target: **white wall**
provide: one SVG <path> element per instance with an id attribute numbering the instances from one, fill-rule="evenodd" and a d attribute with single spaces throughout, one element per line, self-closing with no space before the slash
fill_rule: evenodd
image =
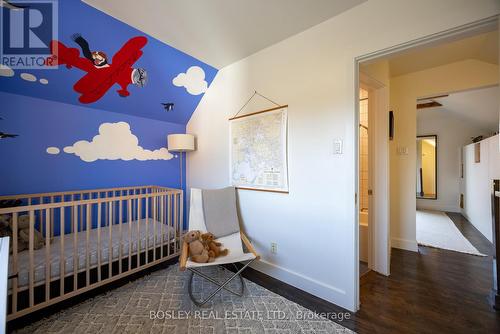
<path id="1" fill-rule="evenodd" d="M 187 131 L 198 136 L 198 150 L 188 155 L 188 185 L 192 187 L 221 187 L 229 184 L 228 118 L 238 110 L 252 93 L 254 89 L 278 102 L 289 105 L 289 165 L 290 195 L 240 190 L 239 197 L 244 227 L 264 259 L 254 266 L 270 275 L 351 310 L 357 309 L 356 212 L 354 197 L 356 189 L 356 154 L 355 76 L 354 61 L 355 57 L 500 13 L 500 4 L 495 0 L 470 1 L 466 0 L 422 1 L 402 0 L 371 0 L 336 17 L 220 70 L 188 124 Z M 344 142 L 344 155 L 332 155 L 334 138 L 342 138 Z M 270 242 L 278 243 L 278 253 L 274 256 L 270 252 Z"/>
<path id="2" fill-rule="evenodd" d="M 492 184 L 492 180 L 496 179 L 500 179 L 500 152 L 498 148 L 499 135 L 495 135 L 480 142 L 480 163 L 475 163 L 474 144 L 467 145 L 463 148 L 464 152 L 464 181 L 463 179 L 464 207 L 462 214 L 490 241 L 492 241 L 492 209 L 491 204 Z"/>
<path id="3" fill-rule="evenodd" d="M 390 104 L 395 116 L 395 138 L 390 143 L 391 165 L 391 235 L 393 247 L 414 251 L 418 250 L 416 239 L 416 217 L 415 212 L 417 203 L 416 196 L 416 127 L 417 118 L 416 102 L 417 98 L 433 96 L 490 86 L 498 84 L 498 65 L 483 62 L 470 59 L 391 78 Z M 397 154 L 398 147 L 407 148 L 408 154 Z"/>
<path id="4" fill-rule="evenodd" d="M 424 199 L 417 199 L 416 204 L 418 209 L 425 209 L 455 212 L 460 212 L 460 186 L 461 178 L 460 174 L 461 154 L 461 150 L 463 146 L 470 143 L 470 138 L 487 133 L 482 129 L 475 126 L 459 117 L 455 116 L 448 110 L 444 108 L 419 109 L 417 120 L 417 135 L 437 135 L 437 164 L 438 168 L 437 179 L 438 183 L 436 200 Z"/>

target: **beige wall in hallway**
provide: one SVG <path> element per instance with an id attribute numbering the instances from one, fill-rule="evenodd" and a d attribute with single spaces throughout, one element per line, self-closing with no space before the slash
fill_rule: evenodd
<path id="1" fill-rule="evenodd" d="M 461 152 L 462 147 L 471 142 L 471 138 L 481 135 L 486 135 L 491 132 L 484 129 L 460 115 L 458 115 L 448 108 L 445 106 L 438 108 L 422 109 L 418 111 L 417 124 L 417 135 L 437 135 L 438 139 L 437 156 L 438 175 L 437 179 L 438 183 L 438 194 L 436 200 L 422 199 L 417 199 L 417 209 L 422 209 L 455 212 L 460 212 Z"/>
<path id="2" fill-rule="evenodd" d="M 416 251 L 417 247 L 416 236 L 416 219 L 415 215 L 416 203 L 416 185 L 415 178 L 416 154 L 416 100 L 419 98 L 489 86 L 498 84 L 498 66 L 496 65 L 475 60 L 463 61 L 391 78 L 390 95 L 391 110 L 395 112 L 395 140 L 390 142 L 391 168 L 391 234 L 393 247 Z M 397 153 L 398 147 L 408 147 L 408 154 L 402 155 Z"/>

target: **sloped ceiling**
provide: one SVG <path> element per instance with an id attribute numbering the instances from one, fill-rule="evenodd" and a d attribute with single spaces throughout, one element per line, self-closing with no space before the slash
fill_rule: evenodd
<path id="1" fill-rule="evenodd" d="M 142 49 L 143 54 L 131 67 L 136 68 L 144 68 L 147 73 L 147 83 L 143 88 L 130 84 L 127 88 L 130 95 L 122 98 L 117 92 L 121 87 L 115 83 L 97 102 L 83 103 L 79 101 L 80 94 L 75 91 L 73 86 L 88 73 L 76 67 L 68 68 L 61 66 L 56 69 L 52 68 L 33 70 L 15 70 L 12 76 L 6 75 L 6 68 L 0 71 L 0 90 L 13 93 L 104 110 L 181 124 L 186 124 L 203 96 L 204 85 L 209 86 L 217 72 L 215 68 L 152 37 L 78 0 L 58 1 L 59 23 L 58 40 L 69 48 L 75 48 L 82 58 L 82 52 L 71 36 L 76 33 L 80 34 L 88 41 L 91 51 L 101 51 L 107 54 L 112 67 L 112 58 L 124 45 L 129 39 L 138 36 L 147 37 L 147 43 Z M 174 85 L 172 80 L 181 74 L 176 84 L 180 85 L 186 77 L 185 73 L 193 66 L 195 71 L 188 72 L 188 77 L 195 78 L 187 83 L 187 87 Z M 174 103 L 174 110 L 166 112 L 161 103 Z M 89 86 L 101 84 L 95 77 L 90 77 Z"/>
<path id="2" fill-rule="evenodd" d="M 498 64 L 499 54 L 499 42 L 498 31 L 495 30 L 470 37 L 447 43 L 429 47 L 424 47 L 420 49 L 411 49 L 408 51 L 397 55 L 389 59 L 390 73 L 392 77 L 398 76 L 439 66 L 454 62 L 470 59 L 474 59 L 493 64 Z"/>
<path id="3" fill-rule="evenodd" d="M 366 1 L 366 0 L 209 0 L 164 0 L 158 1 L 116 0 L 83 0 L 93 6 L 187 53 L 219 69 L 324 21 Z"/>
<path id="4" fill-rule="evenodd" d="M 426 114 L 445 113 L 450 116 L 458 118 L 490 133 L 498 131 L 499 117 L 499 101 L 498 86 L 485 88 L 449 94 L 449 96 L 433 99 L 443 105 L 442 107 L 418 110 L 416 115 L 419 117 Z"/>

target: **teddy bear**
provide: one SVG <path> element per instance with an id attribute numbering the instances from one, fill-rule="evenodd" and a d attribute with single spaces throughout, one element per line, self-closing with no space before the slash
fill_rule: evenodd
<path id="1" fill-rule="evenodd" d="M 214 256 L 214 258 L 216 258 L 220 256 L 226 256 L 230 250 L 226 249 L 221 249 L 222 244 L 219 242 L 215 242 L 215 237 L 212 233 L 208 232 L 201 235 L 201 240 L 203 244 L 209 252 L 213 252 Z"/>
<path id="2" fill-rule="evenodd" d="M 202 263 L 213 262 L 215 259 L 213 252 L 209 253 L 209 250 L 206 249 L 201 240 L 201 232 L 197 230 L 195 231 L 190 231 L 184 236 L 184 240 L 188 245 L 189 250 L 189 254 L 191 261 L 198 263 Z"/>
<path id="3" fill-rule="evenodd" d="M 21 245 L 26 247 L 22 250 L 30 248 L 29 247 L 29 224 L 30 224 L 28 215 L 20 215 L 18 218 L 18 227 L 19 235 L 18 251 L 22 251 L 19 247 Z M 41 232 L 34 227 L 34 239 L 33 237 L 34 245 L 33 249 L 37 250 L 44 247 L 45 243 L 45 239 Z M 11 228 L 12 230 L 12 225 Z"/>
<path id="4" fill-rule="evenodd" d="M 20 252 L 29 248 L 29 215 L 19 215 L 18 218 L 18 240 L 17 251 Z M 7 236 L 12 237 L 13 233 L 13 224 L 11 215 L 5 214 L 0 216 L 0 236 Z M 35 228 L 34 231 L 33 244 L 33 248 L 36 250 L 42 248 L 45 244 L 45 240 L 41 232 Z M 12 253 L 12 243 L 10 243 L 11 251 Z"/>

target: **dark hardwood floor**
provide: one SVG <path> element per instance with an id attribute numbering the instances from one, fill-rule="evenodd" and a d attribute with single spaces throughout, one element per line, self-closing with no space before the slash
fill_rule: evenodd
<path id="1" fill-rule="evenodd" d="M 392 249 L 391 260 L 391 275 L 387 278 L 372 271 L 361 277 L 361 309 L 355 314 L 351 314 L 351 318 L 336 322 L 359 333 L 500 333 L 500 312 L 496 312 L 489 304 L 488 297 L 492 284 L 492 245 L 466 220 L 459 214 L 448 214 L 455 224 L 477 249 L 488 256 L 482 257 L 434 248 L 420 246 L 418 253 L 396 249 Z M 316 312 L 347 312 L 344 309 L 253 270 L 248 270 L 246 277 L 267 288 L 274 291 L 295 302 Z"/>
<path id="2" fill-rule="evenodd" d="M 494 254 L 494 249 L 492 244 L 463 216 L 459 213 L 447 212 L 447 214 L 461 232 L 481 253 L 491 256 Z"/>
<path id="3" fill-rule="evenodd" d="M 366 274 L 370 271 L 370 267 L 369 269 L 367 262 L 359 261 L 359 273 L 360 277 L 361 277 Z"/>

